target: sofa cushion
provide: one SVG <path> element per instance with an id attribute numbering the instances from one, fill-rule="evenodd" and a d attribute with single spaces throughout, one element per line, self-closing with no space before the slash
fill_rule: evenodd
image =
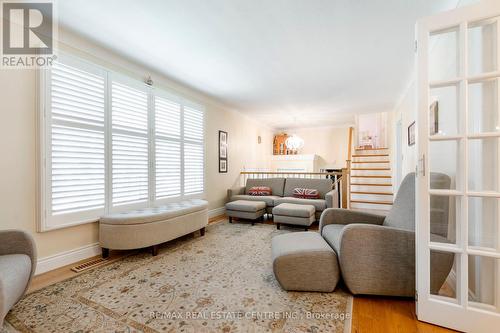
<path id="1" fill-rule="evenodd" d="M 278 215 L 294 217 L 304 217 L 308 218 L 315 215 L 315 209 L 313 205 L 307 205 L 287 203 L 283 203 L 273 208 L 273 215 Z"/>
<path id="2" fill-rule="evenodd" d="M 275 205 L 274 202 L 277 198 L 278 199 L 282 197 L 272 195 L 268 196 L 262 196 L 242 195 L 235 195 L 231 197 L 231 201 L 241 200 L 254 201 L 258 201 L 265 202 L 267 207 L 272 207 Z"/>
<path id="3" fill-rule="evenodd" d="M 174 203 L 170 203 L 159 207 L 147 208 L 116 213 L 109 214 L 102 217 L 101 216 L 100 223 L 105 224 L 135 224 L 148 223 L 165 220 L 207 209 L 208 205 L 208 201 L 197 199 L 193 199 Z"/>
<path id="4" fill-rule="evenodd" d="M 340 224 L 329 224 L 324 227 L 321 232 L 323 237 L 331 247 L 335 250 L 338 255 L 340 250 L 341 238 L 342 232 L 345 226 L 346 225 Z"/>
<path id="5" fill-rule="evenodd" d="M 251 188 L 257 186 L 267 186 L 271 188 L 272 190 L 272 194 L 278 196 L 283 196 L 283 194 L 285 183 L 285 178 L 268 178 L 266 179 L 248 179 L 246 183 L 245 194 L 249 194 L 250 187 Z"/>
<path id="6" fill-rule="evenodd" d="M 332 180 L 328 178 L 320 179 L 291 178 L 287 178 L 285 184 L 283 197 L 293 197 L 293 193 L 295 188 L 303 188 L 314 189 L 318 190 L 320 198 L 324 200 L 326 193 L 332 190 L 333 184 Z"/>
<path id="7" fill-rule="evenodd" d="M 319 194 L 318 190 L 314 189 L 300 188 L 295 188 L 293 192 L 293 197 L 297 198 L 312 199 L 319 199 Z"/>
<path id="8" fill-rule="evenodd" d="M 23 294 L 30 278 L 31 266 L 31 261 L 30 257 L 24 254 L 11 254 L 7 255 L 0 255 L 0 272 L 2 272 L 0 279 L 0 299 L 3 303 L 2 308 L 8 310 L 14 305 Z M 2 318 L 0 316 L 0 323 Z M 4 315 L 1 312 L 0 315 Z"/>
<path id="9" fill-rule="evenodd" d="M 226 204 L 226 210 L 230 210 L 248 212 L 257 212 L 265 209 L 267 205 L 263 202 L 259 201 L 235 200 L 237 201 L 233 201 Z"/>
<path id="10" fill-rule="evenodd" d="M 266 186 L 256 186 L 249 189 L 249 193 L 247 194 L 254 196 L 267 196 L 272 195 L 272 190 L 270 187 Z"/>
<path id="11" fill-rule="evenodd" d="M 283 198 L 279 198 L 274 200 L 274 205 L 276 206 L 282 203 L 302 204 L 303 205 L 313 205 L 315 208 L 316 212 L 325 210 L 326 208 L 326 201 L 323 199 L 305 199 L 290 197 L 285 197 Z"/>

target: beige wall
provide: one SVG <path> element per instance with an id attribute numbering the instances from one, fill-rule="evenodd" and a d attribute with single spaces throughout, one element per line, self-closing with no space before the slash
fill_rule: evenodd
<path id="1" fill-rule="evenodd" d="M 306 128 L 290 129 L 282 131 L 289 135 L 295 134 L 304 139 L 304 147 L 298 152 L 301 154 L 314 154 L 318 155 L 318 169 L 325 168 L 342 168 L 346 166 L 348 139 L 348 133 L 349 127 L 320 127 L 318 128 Z"/>
<path id="2" fill-rule="evenodd" d="M 0 109 L 2 120 L 0 124 L 0 153 L 2 157 L 0 165 L 0 229 L 23 229 L 32 233 L 36 241 L 40 257 L 46 257 L 98 242 L 98 229 L 95 223 L 41 233 L 36 233 L 36 170 L 35 159 L 37 148 L 36 125 L 37 110 L 36 99 L 36 73 L 32 70 L 0 70 Z M 168 89 L 202 104 L 206 106 L 206 197 L 209 202 L 209 210 L 223 206 L 227 188 L 237 182 L 238 174 L 243 167 L 268 167 L 269 158 L 272 153 L 272 131 L 264 126 L 202 94 L 176 83 L 144 66 L 140 66 L 77 36 L 61 30 L 60 35 L 62 42 L 73 47 L 61 45 L 61 49 L 67 50 L 112 69 L 141 80 L 150 73 L 157 87 Z M 218 130 L 228 131 L 229 149 L 229 172 L 225 174 L 218 174 Z M 262 135 L 262 143 L 257 145 L 257 138 Z"/>

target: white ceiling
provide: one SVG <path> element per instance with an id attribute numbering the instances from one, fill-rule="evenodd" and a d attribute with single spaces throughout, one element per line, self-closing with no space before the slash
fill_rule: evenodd
<path id="1" fill-rule="evenodd" d="M 414 27 L 417 18 L 456 7 L 458 0 L 146 0 L 67 0 L 58 2 L 60 24 L 139 63 L 145 64 L 170 78 L 203 92 L 254 116 L 275 128 L 335 125 L 353 122 L 353 113 L 391 111 L 411 77 L 413 63 Z"/>

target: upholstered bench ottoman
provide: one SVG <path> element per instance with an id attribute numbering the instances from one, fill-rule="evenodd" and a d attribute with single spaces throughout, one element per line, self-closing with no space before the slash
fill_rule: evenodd
<path id="1" fill-rule="evenodd" d="M 225 207 L 226 207 L 226 214 L 229 218 L 229 222 L 232 223 L 232 219 L 233 217 L 252 220 L 252 225 L 254 225 L 255 220 L 259 219 L 263 220 L 263 216 L 266 211 L 266 203 L 259 201 L 237 200 L 236 201 L 228 202 Z"/>
<path id="2" fill-rule="evenodd" d="M 276 277 L 283 289 L 290 291 L 306 291 L 329 292 L 334 290 L 339 279 L 339 267 L 336 253 L 321 236 L 318 232 L 295 232 L 276 236 L 272 238 L 272 254 L 273 270 Z"/>
<path id="3" fill-rule="evenodd" d="M 203 237 L 208 221 L 208 202 L 204 200 L 193 199 L 168 204 L 158 207 L 139 209 L 106 215 L 100 218 L 99 225 L 99 242 L 102 249 L 103 258 L 109 256 L 109 249 L 123 250 L 143 248 L 152 246 L 152 255 L 158 254 L 158 245 L 195 231 L 200 230 Z"/>
<path id="4" fill-rule="evenodd" d="M 272 209 L 274 222 L 279 230 L 281 224 L 285 224 L 296 225 L 305 227 L 306 232 L 309 227 L 315 220 L 315 208 L 313 205 L 309 205 L 286 203 L 282 203 Z"/>

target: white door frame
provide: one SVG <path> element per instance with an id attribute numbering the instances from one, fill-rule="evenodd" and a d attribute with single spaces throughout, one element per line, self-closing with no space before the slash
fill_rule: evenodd
<path id="1" fill-rule="evenodd" d="M 468 149 L 467 141 L 472 138 L 497 137 L 500 133 L 485 133 L 474 135 L 468 133 L 468 85 L 470 81 L 490 77 L 500 77 L 500 54 L 497 54 L 497 71 L 474 77 L 468 76 L 467 43 L 468 23 L 500 16 L 500 0 L 484 0 L 479 4 L 462 8 L 421 19 L 417 24 L 418 59 L 417 64 L 417 82 L 418 96 L 417 101 L 418 119 L 417 124 L 418 138 L 417 143 L 418 161 L 416 185 L 417 189 L 416 229 L 417 283 L 417 315 L 419 320 L 467 332 L 491 332 L 498 331 L 500 326 L 500 287 L 500 281 L 496 282 L 496 311 L 475 306 L 468 300 L 468 255 L 478 255 L 500 259 L 500 251 L 488 251 L 468 245 L 468 196 L 489 197 L 500 197 L 498 192 L 471 192 L 468 188 Z M 429 66 L 429 32 L 442 31 L 453 27 L 459 27 L 458 49 L 459 61 L 458 75 L 445 81 L 429 82 L 428 70 Z M 430 98 L 429 88 L 457 85 L 459 89 L 458 103 L 461 120 L 457 135 L 439 135 L 429 136 L 428 113 Z M 456 149 L 460 159 L 457 177 L 461 183 L 456 190 L 430 190 L 429 163 L 428 158 L 429 142 L 438 140 L 455 141 L 462 143 Z M 461 217 L 457 219 L 457 244 L 430 242 L 430 203 L 429 194 L 461 197 Z M 457 266 L 456 287 L 457 298 L 454 302 L 439 296 L 430 294 L 430 250 L 455 253 Z M 499 43 L 497 35 L 497 48 Z"/>

